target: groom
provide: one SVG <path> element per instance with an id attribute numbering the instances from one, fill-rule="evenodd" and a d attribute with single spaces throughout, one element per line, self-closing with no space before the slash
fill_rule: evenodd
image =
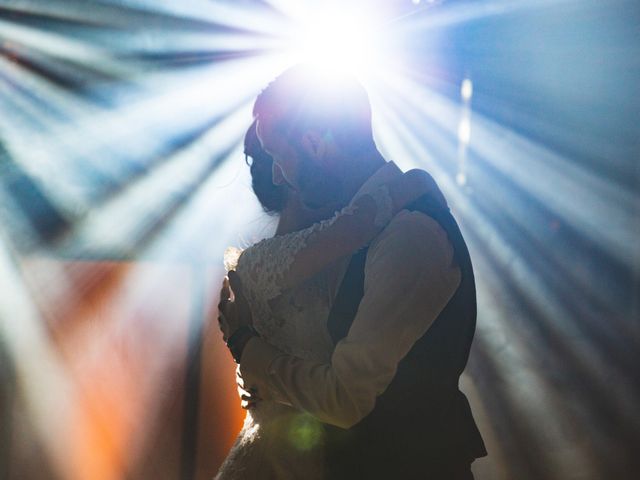
<path id="1" fill-rule="evenodd" d="M 245 388 L 255 393 L 249 402 L 270 398 L 309 413 L 325 424 L 326 470 L 330 479 L 429 478 L 445 480 L 472 479 L 470 466 L 474 459 L 487 454 L 464 394 L 458 388 L 459 377 L 465 367 L 475 329 L 476 305 L 474 277 L 468 251 L 456 223 L 446 206 L 425 196 L 398 214 L 369 246 L 329 270 L 334 279 L 328 329 L 336 345 L 330 363 L 322 364 L 285 354 L 263 340 L 250 327 L 250 314 L 243 303 L 241 286 L 233 274 L 230 278 L 236 302 L 221 297 L 220 311 L 230 324 L 241 326 L 231 333 L 228 345 L 239 364 Z M 354 80 L 322 78 L 296 66 L 277 77 L 258 97 L 253 108 L 260 142 L 274 160 L 273 179 L 298 191 L 308 208 L 343 207 L 358 193 L 368 192 L 402 172 L 393 162 L 387 162 L 376 148 L 372 135 L 370 102 L 364 89 Z"/>

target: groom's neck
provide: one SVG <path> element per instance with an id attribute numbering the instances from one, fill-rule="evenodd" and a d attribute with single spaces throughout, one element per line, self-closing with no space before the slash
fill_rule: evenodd
<path id="1" fill-rule="evenodd" d="M 374 150 L 354 160 L 352 160 L 344 163 L 350 167 L 344 173 L 343 177 L 344 181 L 344 203 L 347 204 L 354 196 L 367 180 L 387 162 L 378 150 Z"/>

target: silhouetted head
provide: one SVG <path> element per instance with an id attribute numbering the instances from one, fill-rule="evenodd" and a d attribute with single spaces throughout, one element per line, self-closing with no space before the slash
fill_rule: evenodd
<path id="1" fill-rule="evenodd" d="M 274 162 L 273 179 L 275 183 L 286 183 L 292 188 L 299 191 L 302 200 L 308 207 L 317 208 L 339 200 L 345 200 L 344 178 L 356 170 L 360 161 L 376 149 L 372 133 L 370 104 L 366 91 L 352 76 L 324 76 L 302 66 L 296 66 L 284 72 L 266 87 L 257 98 L 254 107 L 254 116 L 257 121 L 257 133 L 263 147 L 272 157 Z"/>
<path id="2" fill-rule="evenodd" d="M 287 192 L 288 188 L 285 184 L 275 185 L 272 178 L 273 161 L 271 157 L 262 147 L 256 133 L 256 123 L 255 119 L 245 134 L 244 141 L 244 152 L 247 164 L 249 165 L 252 179 L 252 188 L 255 194 L 262 206 L 265 212 L 272 214 L 280 213 L 284 208 L 287 198 Z"/>

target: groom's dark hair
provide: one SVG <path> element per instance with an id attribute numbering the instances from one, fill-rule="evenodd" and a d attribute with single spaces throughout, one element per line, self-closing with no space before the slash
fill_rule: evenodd
<path id="1" fill-rule="evenodd" d="M 253 110 L 254 117 L 278 113 L 282 114 L 282 119 L 277 128 L 288 138 L 294 139 L 309 128 L 315 128 L 331 135 L 338 146 L 347 154 L 356 155 L 375 148 L 371 123 L 371 108 L 366 89 L 351 75 L 327 75 L 305 66 L 297 65 L 283 72 L 264 89 L 257 98 Z"/>

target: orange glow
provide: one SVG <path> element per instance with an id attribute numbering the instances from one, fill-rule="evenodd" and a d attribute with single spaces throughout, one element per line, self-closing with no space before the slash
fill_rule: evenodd
<path id="1" fill-rule="evenodd" d="M 198 303 L 195 299 L 202 286 L 195 286 L 193 266 L 179 263 L 66 262 L 45 258 L 32 258 L 23 263 L 23 272 L 39 308 L 55 352 L 59 357 L 70 388 L 64 390 L 64 408 L 49 413 L 56 418 L 55 444 L 41 445 L 58 477 L 71 480 L 115 480 L 125 478 L 176 478 L 180 471 L 184 410 L 185 368 L 189 322 Z M 222 341 L 217 322 L 205 322 L 203 335 L 202 366 L 198 436 L 198 478 L 211 478 L 216 472 L 241 427 L 244 417 L 235 388 L 234 364 Z M 211 269 L 204 302 L 216 308 L 222 269 Z M 13 470 L 26 472 L 25 457 L 15 450 L 12 454 Z M 26 443 L 17 438 L 14 444 Z"/>
<path id="2" fill-rule="evenodd" d="M 241 408 L 235 384 L 235 365 L 222 339 L 222 335 L 217 326 L 217 306 L 223 271 L 215 269 L 210 272 L 207 291 L 211 293 L 206 302 L 210 311 L 209 316 L 210 320 L 203 339 L 200 416 L 200 425 L 198 443 L 198 480 L 210 480 L 211 474 L 216 472 L 226 456 L 243 424 L 245 413 Z"/>

